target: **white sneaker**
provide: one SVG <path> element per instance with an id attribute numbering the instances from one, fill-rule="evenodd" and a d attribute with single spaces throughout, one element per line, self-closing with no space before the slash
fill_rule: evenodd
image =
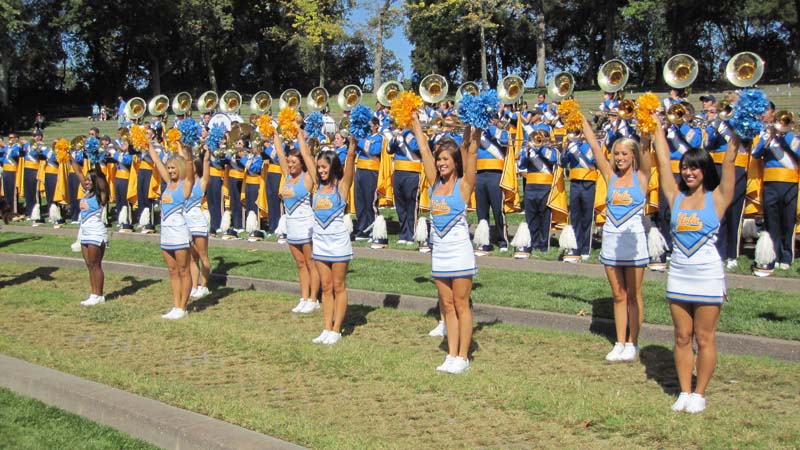
<path id="1" fill-rule="evenodd" d="M 167 313 L 162 315 L 161 317 L 164 319 L 170 319 L 175 313 L 175 311 L 179 308 L 174 307 Z"/>
<path id="2" fill-rule="evenodd" d="M 620 357 L 625 347 L 623 343 L 617 342 L 614 346 L 612 350 L 606 355 L 605 360 L 613 362 L 620 361 Z"/>
<path id="3" fill-rule="evenodd" d="M 90 294 L 90 296 L 86 299 L 80 302 L 80 304 L 85 306 L 97 296 L 94 294 Z"/>
<path id="4" fill-rule="evenodd" d="M 304 309 L 306 304 L 306 300 L 304 298 L 300 298 L 298 303 L 291 311 L 295 313 L 299 313 Z"/>
<path id="5" fill-rule="evenodd" d="M 587 254 L 585 255 L 581 255 L 581 259 L 584 261 L 588 260 L 590 257 L 591 256 Z"/>
<path id="6" fill-rule="evenodd" d="M 429 332 L 429 336 L 434 337 L 442 337 L 446 336 L 446 329 L 444 321 L 440 320 L 435 328 L 433 329 Z"/>
<path id="7" fill-rule="evenodd" d="M 321 334 L 316 338 L 312 339 L 312 343 L 323 343 L 327 338 L 329 333 L 332 333 L 328 330 L 323 330 Z"/>
<path id="8" fill-rule="evenodd" d="M 190 296 L 189 297 L 193 299 L 198 298 L 196 297 L 197 293 L 197 287 L 193 287 L 190 292 Z"/>
<path id="9" fill-rule="evenodd" d="M 178 320 L 184 318 L 188 316 L 188 312 L 186 310 L 178 308 L 174 308 L 174 309 L 166 319 L 171 320 Z"/>
<path id="10" fill-rule="evenodd" d="M 468 359 L 465 359 L 459 356 L 454 358 L 452 362 L 447 368 L 447 372 L 451 374 L 459 374 L 463 373 L 469 369 L 470 364 Z"/>
<path id="11" fill-rule="evenodd" d="M 318 309 L 319 309 L 319 302 L 317 301 L 306 300 L 306 302 L 303 308 L 298 312 L 300 313 L 307 314 L 313 312 Z"/>
<path id="12" fill-rule="evenodd" d="M 685 411 L 690 399 L 690 394 L 686 392 L 681 392 L 676 402 L 671 406 L 672 410 L 676 412 L 680 412 Z"/>
<path id="13" fill-rule="evenodd" d="M 734 259 L 729 259 L 726 264 L 726 268 L 729 270 L 736 269 L 738 266 L 738 261 Z"/>
<path id="14" fill-rule="evenodd" d="M 326 345 L 334 345 L 338 343 L 342 338 L 342 337 L 341 333 L 330 331 L 328 334 L 326 338 L 322 343 Z"/>
<path id="15" fill-rule="evenodd" d="M 397 245 L 404 245 L 409 243 L 409 241 L 403 240 L 402 239 L 397 241 Z"/>
<path id="16" fill-rule="evenodd" d="M 701 413 L 705 410 L 706 406 L 706 402 L 705 397 L 701 395 L 696 393 L 691 393 L 690 397 L 686 406 L 685 411 L 694 414 Z"/>
<path id="17" fill-rule="evenodd" d="M 628 362 L 634 361 L 638 355 L 638 347 L 632 343 L 625 343 L 623 351 L 619 354 L 619 361 Z"/>
<path id="18" fill-rule="evenodd" d="M 196 292 L 195 299 L 199 299 L 204 297 L 210 294 L 210 290 L 207 287 L 203 286 L 198 286 Z"/>
<path id="19" fill-rule="evenodd" d="M 87 300 L 84 304 L 86 306 L 93 306 L 104 303 L 106 301 L 105 300 L 104 296 L 100 296 L 94 295 L 93 299 L 91 299 Z"/>
<path id="20" fill-rule="evenodd" d="M 449 368 L 452 364 L 455 359 L 455 357 L 448 354 L 445 359 L 444 363 L 437 367 L 436 371 L 444 372 L 448 372 Z"/>
<path id="21" fill-rule="evenodd" d="M 775 267 L 781 270 L 790 270 L 791 267 L 790 264 L 786 263 L 778 263 Z"/>

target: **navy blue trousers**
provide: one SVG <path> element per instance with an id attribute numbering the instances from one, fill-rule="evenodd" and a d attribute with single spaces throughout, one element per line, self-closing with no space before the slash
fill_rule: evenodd
<path id="1" fill-rule="evenodd" d="M 570 222 L 575 232 L 577 244 L 577 249 L 580 255 L 589 255 L 591 248 L 591 230 L 594 219 L 594 202 L 596 191 L 596 183 L 593 181 L 583 181 L 577 180 L 570 182 L 570 197 L 569 202 Z"/>
<path id="2" fill-rule="evenodd" d="M 70 219 L 74 222 L 78 222 L 80 217 L 80 198 L 78 198 L 78 193 L 79 181 L 77 175 L 74 173 L 69 173 L 68 178 L 68 186 L 67 186 L 69 195 L 70 215 Z"/>
<path id="3" fill-rule="evenodd" d="M 23 179 L 25 204 L 25 216 L 30 217 L 34 206 L 37 202 L 38 191 L 37 187 L 38 183 L 37 179 L 38 169 L 32 169 L 24 168 Z"/>
<path id="4" fill-rule="evenodd" d="M 152 171 L 147 169 L 139 169 L 137 176 L 137 200 L 139 215 L 144 213 L 145 208 L 149 208 L 150 220 L 151 225 L 155 225 L 154 220 L 153 201 L 149 197 L 149 189 L 152 176 Z"/>
<path id="5" fill-rule="evenodd" d="M 206 195 L 207 204 L 210 216 L 210 222 L 211 230 L 215 232 L 220 229 L 222 212 L 222 195 L 223 177 L 213 176 L 209 176 L 209 184 L 207 188 Z M 221 230 L 224 232 L 228 230 Z"/>
<path id="6" fill-rule="evenodd" d="M 524 206 L 526 222 L 530 232 L 531 238 L 531 249 L 547 252 L 549 249 L 549 242 L 552 212 L 547 205 L 547 201 L 551 190 L 551 184 L 537 184 L 529 183 L 525 185 L 524 196 Z"/>
<path id="7" fill-rule="evenodd" d="M 399 240 L 413 241 L 414 231 L 418 201 L 419 190 L 420 174 L 416 172 L 406 171 L 395 171 L 393 177 L 393 183 L 394 201 L 400 226 Z"/>
<path id="8" fill-rule="evenodd" d="M 2 174 L 2 178 L 4 194 L 4 199 L 7 205 L 12 208 L 12 210 L 16 211 L 16 172 L 8 171 L 4 171 Z"/>
<path id="9" fill-rule="evenodd" d="M 745 203 L 747 182 L 747 176 L 745 168 L 741 167 L 735 167 L 735 182 L 734 193 L 732 201 L 721 220 L 716 246 L 723 261 L 730 259 L 736 259 L 739 255 L 740 227 Z M 721 177 L 722 165 L 716 165 L 718 175 Z"/>
<path id="10" fill-rule="evenodd" d="M 243 214 L 241 198 L 241 193 L 243 182 L 243 180 L 235 178 L 229 177 L 228 184 L 230 205 L 230 209 L 232 214 L 232 227 L 238 230 L 243 228 Z"/>
<path id="11" fill-rule="evenodd" d="M 362 169 L 356 170 L 355 185 L 356 221 L 354 228 L 355 234 L 363 234 L 374 222 L 377 211 L 377 191 L 378 171 Z"/>
<path id="12" fill-rule="evenodd" d="M 503 209 L 503 192 L 499 185 L 502 174 L 502 172 L 497 170 L 478 170 L 475 189 L 476 203 L 476 210 L 479 221 L 484 220 L 489 221 L 490 208 L 494 219 L 494 234 L 497 238 L 496 242 L 498 246 L 507 246 L 507 238 L 505 224 L 505 219 Z"/>
<path id="13" fill-rule="evenodd" d="M 798 183 L 778 182 L 764 182 L 763 191 L 765 226 L 773 242 L 776 256 L 776 263 L 792 264 L 794 248 L 794 231 L 796 220 L 796 214 L 798 190 Z"/>
<path id="14" fill-rule="evenodd" d="M 266 180 L 266 193 L 267 197 L 269 233 L 275 234 L 281 215 L 281 200 L 279 196 L 279 191 L 282 174 L 278 173 L 268 172 Z"/>

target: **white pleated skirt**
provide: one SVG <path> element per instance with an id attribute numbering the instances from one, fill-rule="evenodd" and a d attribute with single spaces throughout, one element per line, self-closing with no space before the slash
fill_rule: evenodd
<path id="1" fill-rule="evenodd" d="M 702 264 L 687 264 L 673 259 L 670 263 L 667 284 L 667 299 L 671 301 L 705 304 L 722 304 L 726 296 L 725 275 L 723 264 L 721 260 Z"/>
<path id="2" fill-rule="evenodd" d="M 302 217 L 292 217 L 287 215 L 286 222 L 286 236 L 287 242 L 291 245 L 301 245 L 311 243 L 315 219 L 313 215 Z"/>
<path id="3" fill-rule="evenodd" d="M 600 257 L 601 263 L 607 266 L 622 267 L 643 267 L 648 264 L 650 259 L 645 231 L 634 231 L 612 232 L 604 230 L 602 237 L 602 245 Z"/>

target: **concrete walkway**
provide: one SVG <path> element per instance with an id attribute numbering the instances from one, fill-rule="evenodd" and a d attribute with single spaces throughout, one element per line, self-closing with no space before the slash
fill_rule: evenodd
<path id="1" fill-rule="evenodd" d="M 0 385 L 13 391 L 117 429 L 162 448 L 178 450 L 196 449 L 223 450 L 269 449 L 288 450 L 304 448 L 220 420 L 175 407 L 114 388 L 0 354 Z"/>
<path id="2" fill-rule="evenodd" d="M 478 257 L 477 263 L 480 268 L 490 268 L 515 271 L 584 276 L 606 278 L 603 265 L 590 263 L 570 264 L 557 261 L 548 261 L 535 259 L 517 260 L 510 257 L 492 256 Z M 733 274 L 725 274 L 728 289 L 741 288 L 762 291 L 769 290 L 800 293 L 800 278 L 785 278 L 779 277 L 759 278 L 752 276 Z M 362 247 L 354 246 L 354 258 L 379 259 L 402 262 L 430 263 L 430 254 L 423 254 L 416 251 L 390 249 L 374 250 Z M 265 250 L 270 251 L 288 251 L 286 245 L 268 241 L 250 242 L 243 240 L 225 240 L 213 238 L 210 246 L 216 247 Z M 77 229 L 54 229 L 50 226 L 34 227 L 29 226 L 7 225 L 2 229 L 11 232 L 68 236 L 73 238 L 77 236 Z M 158 234 L 120 233 L 109 231 L 111 247 L 118 241 L 149 242 L 156 246 L 160 238 Z M 666 274 L 645 270 L 645 281 L 666 281 Z"/>
<path id="3" fill-rule="evenodd" d="M 475 303 L 473 307 L 475 324 L 501 322 L 573 332 L 593 333 L 613 336 L 613 320 L 595 317 L 579 316 Z M 721 353 L 770 357 L 778 360 L 800 361 L 800 342 L 726 333 L 717 333 L 717 347 Z M 387 307 L 407 311 L 429 314 L 435 311 L 437 299 L 401 294 L 384 293 L 357 289 L 348 289 L 348 303 L 379 307 Z M 213 274 L 214 283 L 237 289 L 296 294 L 298 287 L 296 282 L 269 280 L 222 274 Z M 84 261 L 78 258 L 17 254 L 8 253 L 5 261 L 21 264 L 81 269 L 85 268 Z M 138 277 L 169 278 L 165 268 L 109 261 L 103 261 L 104 271 L 128 275 L 135 273 Z M 641 332 L 641 341 L 671 345 L 673 341 L 673 328 L 669 326 L 645 324 Z"/>

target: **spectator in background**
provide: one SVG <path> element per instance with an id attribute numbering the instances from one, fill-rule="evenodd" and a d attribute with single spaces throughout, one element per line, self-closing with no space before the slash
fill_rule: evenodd
<path id="1" fill-rule="evenodd" d="M 125 111 L 126 103 L 122 96 L 118 97 L 119 105 L 117 110 L 117 114 L 118 128 L 125 126 L 126 119 L 125 116 Z"/>
<path id="2" fill-rule="evenodd" d="M 98 121 L 100 117 L 100 107 L 98 103 L 97 102 L 93 102 L 91 109 L 92 113 L 91 118 L 92 121 Z"/>
<path id="3" fill-rule="evenodd" d="M 100 109 L 100 113 L 99 120 L 101 121 L 105 121 L 108 119 L 108 115 L 107 111 L 108 109 L 105 105 L 101 105 Z"/>
<path id="4" fill-rule="evenodd" d="M 39 111 L 38 110 L 35 117 L 33 131 L 37 131 L 41 132 L 44 128 L 45 118 L 41 112 Z"/>

